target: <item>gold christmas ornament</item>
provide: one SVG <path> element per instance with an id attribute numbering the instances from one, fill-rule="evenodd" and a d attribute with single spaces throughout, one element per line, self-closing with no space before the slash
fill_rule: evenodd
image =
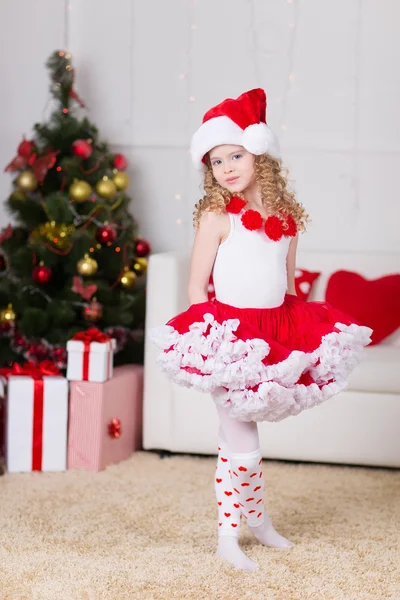
<path id="1" fill-rule="evenodd" d="M 0 322 L 3 323 L 9 322 L 8 323 L 15 321 L 16 317 L 16 313 L 14 311 L 12 307 L 12 304 L 9 304 L 7 308 L 2 309 L 0 312 Z"/>
<path id="2" fill-rule="evenodd" d="M 31 192 L 35 190 L 38 186 L 38 182 L 33 172 L 29 170 L 23 172 L 16 178 L 16 183 L 19 189 L 25 192 Z"/>
<path id="3" fill-rule="evenodd" d="M 113 180 L 118 190 L 122 191 L 124 190 L 128 187 L 129 183 L 129 177 L 126 173 L 121 171 L 117 171 L 113 176 Z"/>
<path id="4" fill-rule="evenodd" d="M 133 268 L 134 272 L 138 275 L 143 275 L 147 270 L 148 261 L 147 258 L 143 257 L 137 257 L 134 264 Z"/>
<path id="5" fill-rule="evenodd" d="M 55 247 L 62 250 L 68 247 L 71 241 L 70 239 L 76 228 L 72 225 L 58 224 L 54 221 L 42 224 L 32 232 L 31 236 L 33 240 L 46 242 L 51 244 Z"/>
<path id="6" fill-rule="evenodd" d="M 134 287 L 137 277 L 135 273 L 127 268 L 126 268 L 120 279 L 120 282 L 122 286 L 129 289 L 133 287 Z"/>
<path id="7" fill-rule="evenodd" d="M 93 276 L 97 272 L 98 268 L 98 263 L 87 254 L 85 254 L 83 258 L 77 263 L 77 270 L 80 275 L 85 276 Z"/>
<path id="8" fill-rule="evenodd" d="M 17 190 L 13 192 L 11 196 L 11 199 L 15 201 L 25 201 L 26 199 L 26 194 L 21 190 Z"/>
<path id="9" fill-rule="evenodd" d="M 79 203 L 87 201 L 90 197 L 92 193 L 92 188 L 87 182 L 82 180 L 74 179 L 74 181 L 71 185 L 69 189 L 69 193 L 72 199 Z"/>
<path id="10" fill-rule="evenodd" d="M 109 200 L 113 198 L 117 192 L 116 184 L 112 180 L 107 177 L 102 177 L 104 178 L 97 182 L 96 187 L 96 191 L 98 195 L 104 198 Z"/>

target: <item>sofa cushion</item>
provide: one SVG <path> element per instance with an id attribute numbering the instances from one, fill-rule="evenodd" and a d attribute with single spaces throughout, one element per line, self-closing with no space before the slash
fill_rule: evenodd
<path id="1" fill-rule="evenodd" d="M 357 391 L 389 393 L 400 393 L 400 348 L 381 345 L 370 346 L 365 349 L 364 359 L 352 373 L 349 378 L 349 385 L 348 389 L 352 391 Z"/>
<path id="2" fill-rule="evenodd" d="M 332 274 L 328 282 L 326 293 L 326 301 L 333 306 L 351 317 L 360 324 L 370 327 L 373 331 L 371 336 L 372 344 L 378 344 L 397 330 L 400 326 L 400 274 L 387 275 L 376 279 L 369 280 L 354 272 L 341 270 Z"/>

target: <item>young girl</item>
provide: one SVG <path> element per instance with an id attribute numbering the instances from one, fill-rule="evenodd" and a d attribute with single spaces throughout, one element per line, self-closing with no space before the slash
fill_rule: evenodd
<path id="1" fill-rule="evenodd" d="M 346 388 L 346 378 L 360 360 L 363 347 L 369 343 L 371 330 L 353 323 L 348 317 L 324 303 L 302 301 L 295 296 L 294 279 L 298 234 L 305 229 L 307 215 L 288 188 L 282 171 L 277 139 L 266 123 L 266 95 L 262 89 L 253 89 L 234 99 L 227 99 L 207 112 L 199 129 L 193 136 L 191 151 L 194 164 L 204 170 L 204 196 L 196 206 L 194 221 L 197 229 L 192 254 L 189 288 L 189 309 L 171 319 L 166 325 L 150 332 L 152 340 L 163 350 L 158 360 L 159 367 L 176 383 L 210 393 L 214 399 L 220 420 L 217 469 L 214 482 L 218 506 L 218 554 L 238 568 L 252 570 L 258 566 L 244 554 L 238 544 L 240 520 L 244 516 L 251 531 L 262 544 L 275 548 L 288 548 L 293 544 L 276 532 L 264 508 L 264 485 L 257 421 L 278 421 L 319 404 Z M 216 299 L 207 302 L 207 289 L 211 271 L 213 275 Z"/>

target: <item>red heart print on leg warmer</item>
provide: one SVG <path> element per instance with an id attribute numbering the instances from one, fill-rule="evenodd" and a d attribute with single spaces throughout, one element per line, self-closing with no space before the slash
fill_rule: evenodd
<path id="1" fill-rule="evenodd" d="M 239 503 L 242 508 L 243 514 L 246 518 L 249 525 L 254 526 L 260 525 L 263 521 L 264 517 L 264 507 L 263 503 L 264 489 L 260 476 L 262 459 L 260 449 L 249 453 L 232 453 L 231 451 L 229 455 L 232 472 L 238 476 L 234 478 L 235 487 L 232 488 L 236 496 L 235 503 Z M 258 485 L 255 485 L 253 481 L 257 481 Z M 238 490 L 242 490 L 242 494 Z M 243 498 L 240 504 L 241 497 Z"/>
<path id="2" fill-rule="evenodd" d="M 218 519 L 218 536 L 226 535 L 238 537 L 239 533 L 239 528 L 241 513 L 241 509 L 238 503 L 236 502 L 231 479 L 231 469 L 228 449 L 224 443 L 220 442 L 219 447 L 219 453 L 217 463 L 214 486 L 217 499 Z"/>

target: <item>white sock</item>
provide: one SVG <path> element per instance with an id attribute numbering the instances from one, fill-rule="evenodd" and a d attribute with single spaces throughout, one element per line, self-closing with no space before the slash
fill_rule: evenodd
<path id="1" fill-rule="evenodd" d="M 264 505 L 264 483 L 262 470 L 261 466 L 262 460 L 260 449 L 247 453 L 230 453 L 230 458 L 232 486 L 237 500 L 250 529 L 257 539 L 264 545 L 275 548 L 287 548 L 294 544 L 276 532 L 269 517 L 265 512 Z"/>
<path id="2" fill-rule="evenodd" d="M 233 565 L 238 569 L 254 571 L 258 568 L 258 564 L 246 556 L 244 552 L 240 549 L 237 536 L 221 535 L 218 540 L 217 556 L 219 556 Z"/>

